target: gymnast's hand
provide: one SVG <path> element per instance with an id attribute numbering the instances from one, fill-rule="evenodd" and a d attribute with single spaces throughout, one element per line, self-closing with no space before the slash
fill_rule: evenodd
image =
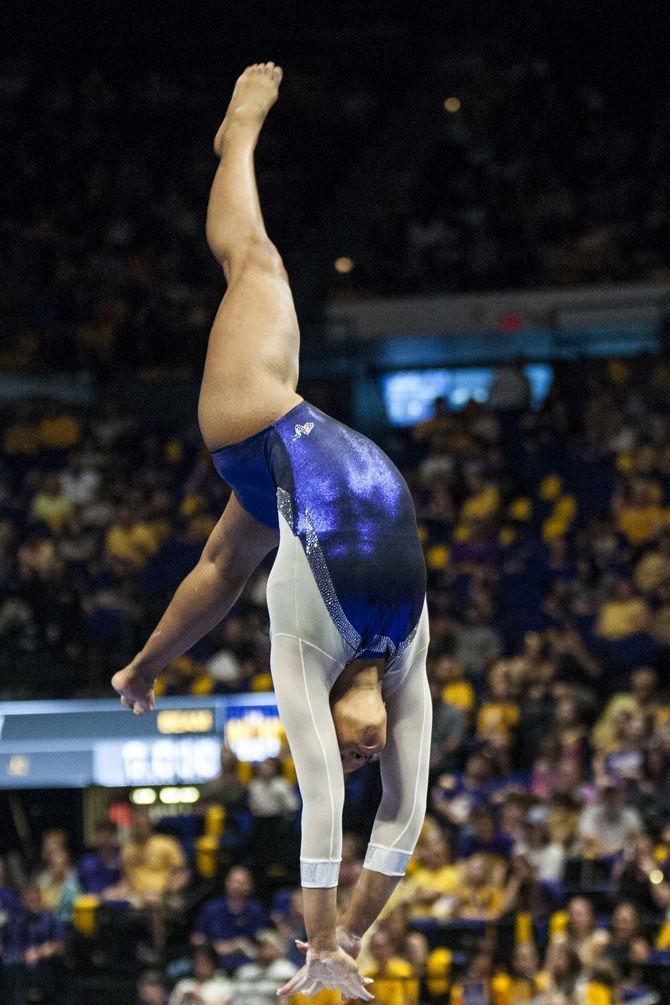
<path id="1" fill-rule="evenodd" d="M 351 998 L 366 1001 L 373 1001 L 373 996 L 366 988 L 372 983 L 372 979 L 362 977 L 353 958 L 339 947 L 335 951 L 319 952 L 308 949 L 305 966 L 277 992 L 278 996 L 288 996 L 300 993 L 307 998 L 326 988 L 339 990 L 343 999 Z"/>
<path id="2" fill-rule="evenodd" d="M 155 704 L 154 685 L 155 677 L 143 670 L 139 663 L 139 659 L 137 656 L 127 667 L 114 674 L 111 681 L 112 686 L 120 696 L 121 704 L 138 715 L 153 711 Z"/>

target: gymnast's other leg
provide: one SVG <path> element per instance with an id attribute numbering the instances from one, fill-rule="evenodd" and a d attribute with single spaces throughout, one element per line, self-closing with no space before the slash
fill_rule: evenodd
<path id="1" fill-rule="evenodd" d="M 214 141 L 215 152 L 220 159 L 210 193 L 206 227 L 208 245 L 222 267 L 228 286 L 218 311 L 210 335 L 201 388 L 198 413 L 201 432 L 207 447 L 212 451 L 241 440 L 268 426 L 302 400 L 296 393 L 298 374 L 299 328 L 287 275 L 280 256 L 267 234 L 258 197 L 253 154 L 264 119 L 277 98 L 282 71 L 272 63 L 249 66 L 239 78 L 223 122 Z"/>

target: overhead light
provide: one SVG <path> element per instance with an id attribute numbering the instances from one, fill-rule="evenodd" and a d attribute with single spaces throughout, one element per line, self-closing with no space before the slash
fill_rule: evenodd
<path id="1" fill-rule="evenodd" d="M 199 797 L 199 790 L 194 786 L 185 786 L 181 787 L 173 786 L 161 788 L 158 795 L 158 797 L 161 803 L 170 805 L 194 803 L 198 801 Z"/>
<path id="2" fill-rule="evenodd" d="M 451 96 L 446 98 L 443 104 L 444 109 L 449 113 L 454 114 L 460 111 L 462 106 L 461 102 L 459 98 L 455 96 Z"/>
<path id="3" fill-rule="evenodd" d="M 341 256 L 336 259 L 334 265 L 336 271 L 341 274 L 349 273 L 353 270 L 354 266 L 353 260 L 349 257 L 345 256 Z"/>
<path id="4" fill-rule="evenodd" d="M 130 800 L 136 805 L 151 805 L 156 802 L 157 795 L 154 789 L 150 788 L 139 788 L 134 790 L 130 794 Z"/>

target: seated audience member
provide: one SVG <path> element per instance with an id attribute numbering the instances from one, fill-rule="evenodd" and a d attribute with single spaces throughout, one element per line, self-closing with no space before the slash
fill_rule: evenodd
<path id="1" fill-rule="evenodd" d="M 268 758 L 257 765 L 255 777 L 251 781 L 249 785 L 249 807 L 252 814 L 256 817 L 268 818 L 279 817 L 295 812 L 299 806 L 299 801 L 294 788 L 282 774 L 282 768 L 281 761 L 277 758 Z"/>
<path id="2" fill-rule="evenodd" d="M 116 824 L 110 820 L 104 819 L 97 822 L 94 829 L 95 843 L 95 850 L 87 853 L 83 856 L 79 864 L 78 873 L 79 882 L 83 892 L 91 894 L 103 894 L 106 889 L 119 884 L 121 877 L 121 855 L 118 840 L 118 833 Z"/>
<path id="3" fill-rule="evenodd" d="M 236 827 L 239 814 L 248 807 L 248 792 L 246 787 L 240 779 L 238 774 L 239 762 L 234 752 L 229 747 L 222 747 L 220 754 L 220 773 L 216 778 L 204 784 L 200 790 L 200 806 L 218 805 L 223 806 L 226 814 L 225 825 L 227 831 L 231 824 Z"/>
<path id="4" fill-rule="evenodd" d="M 547 951 L 545 962 L 543 979 L 546 983 L 545 999 L 540 998 L 541 1004 L 558 1002 L 564 1005 L 573 1001 L 578 981 L 583 971 L 582 961 L 576 951 L 567 944 L 551 944 Z"/>
<path id="5" fill-rule="evenodd" d="M 147 810 L 135 807 L 132 818 L 130 839 L 121 849 L 122 880 L 117 886 L 106 888 L 105 900 L 127 900 L 132 907 L 145 913 L 155 952 L 162 953 L 167 937 L 167 915 L 169 910 L 180 907 L 180 893 L 188 883 L 189 873 L 181 846 L 173 837 L 156 833 Z"/>
<path id="6" fill-rule="evenodd" d="M 616 580 L 611 598 L 602 605 L 595 630 L 596 634 L 609 641 L 614 642 L 645 631 L 648 623 L 649 613 L 647 605 L 643 599 L 635 594 L 632 583 L 624 578 Z"/>
<path id="7" fill-rule="evenodd" d="M 538 996 L 545 991 L 548 983 L 545 974 L 540 971 L 538 952 L 534 944 L 530 942 L 522 942 L 516 944 L 513 951 L 509 978 L 509 982 L 500 982 L 508 987 L 508 1001 L 514 1005 L 524 1005 L 535 1001 Z"/>
<path id="8" fill-rule="evenodd" d="M 296 945 L 296 940 L 302 942 L 306 939 L 302 897 L 302 890 L 298 888 L 292 891 L 284 909 L 275 909 L 271 915 L 271 921 L 288 947 L 288 958 L 301 967 L 304 962 L 304 955 Z"/>
<path id="9" fill-rule="evenodd" d="M 233 866 L 225 878 L 225 896 L 205 902 L 196 920 L 191 940 L 195 946 L 209 941 L 216 951 L 220 966 L 230 975 L 242 965 L 255 958 L 254 940 L 259 931 L 266 926 L 266 915 L 259 902 L 252 899 L 253 885 L 251 874 L 247 868 L 242 866 Z"/>
<path id="10" fill-rule="evenodd" d="M 599 784 L 599 799 L 594 805 L 586 807 L 582 812 L 577 831 L 577 838 L 582 854 L 600 857 L 613 856 L 623 851 L 629 841 L 642 831 L 642 822 L 638 813 L 634 808 L 625 805 L 625 788 L 623 783 L 615 777 L 606 777 Z"/>
<path id="11" fill-rule="evenodd" d="M 261 929 L 255 935 L 255 960 L 239 967 L 234 974 L 231 987 L 232 993 L 231 997 L 235 1005 L 270 1005 L 277 1001 L 277 992 L 296 972 L 298 968 L 285 957 L 285 947 L 280 936 L 273 929 Z"/>
<path id="12" fill-rule="evenodd" d="M 384 928 L 381 927 L 370 936 L 368 950 L 371 960 L 369 965 L 363 967 L 362 972 L 365 977 L 372 978 L 374 982 L 371 988 L 375 1001 L 383 1005 L 419 1005 L 418 983 L 411 965 L 407 960 L 395 955 L 393 942 Z"/>
<path id="13" fill-rule="evenodd" d="M 504 892 L 501 885 L 496 884 L 485 855 L 474 855 L 462 864 L 462 881 L 457 890 L 453 918 L 462 920 L 493 921 L 500 917 L 504 904 Z"/>
<path id="14" fill-rule="evenodd" d="M 654 844 L 647 835 L 641 834 L 636 840 L 631 859 L 625 863 L 619 874 L 617 888 L 617 901 L 631 904 L 646 918 L 662 917 L 670 907 L 670 883 L 667 876 L 667 862 L 657 862 L 654 853 Z"/>
<path id="15" fill-rule="evenodd" d="M 453 770 L 456 763 L 456 754 L 466 735 L 466 723 L 462 710 L 442 699 L 442 688 L 440 684 L 435 678 L 430 678 L 430 687 L 433 709 L 432 731 L 431 738 L 431 768 L 441 771 Z"/>
<path id="16" fill-rule="evenodd" d="M 71 920 L 74 902 L 81 892 L 81 888 L 75 871 L 71 865 L 69 853 L 64 847 L 54 846 L 48 850 L 44 867 L 37 876 L 36 881 L 41 893 L 42 904 L 45 910 L 53 912 L 62 922 L 67 923 Z"/>
<path id="17" fill-rule="evenodd" d="M 358 835 L 346 832 L 343 836 L 338 888 L 338 908 L 340 912 L 344 910 L 348 903 L 356 883 L 362 871 L 364 858 L 363 842 Z"/>
<path id="18" fill-rule="evenodd" d="M 494 955 L 488 948 L 482 948 L 471 956 L 464 976 L 453 983 L 449 998 L 450 1005 L 468 1005 L 468 999 L 498 1005 L 493 994 L 494 968 Z"/>
<path id="19" fill-rule="evenodd" d="M 609 960 L 623 976 L 629 976 L 633 965 L 647 962 L 651 952 L 649 944 L 642 934 L 639 913 L 631 903 L 620 903 L 616 907 L 612 915 L 609 940 L 603 951 L 603 959 Z"/>
<path id="20" fill-rule="evenodd" d="M 137 982 L 137 990 L 136 1005 L 167 1005 L 168 1001 L 168 989 L 166 979 L 159 970 L 148 970 L 139 975 Z M 191 1005 L 199 1005 L 199 1003 L 191 1003 Z"/>
<path id="21" fill-rule="evenodd" d="M 231 1005 L 232 1001 L 231 993 L 231 984 L 228 978 L 217 972 L 217 954 L 209 944 L 202 944 L 194 948 L 192 954 L 192 977 L 180 980 L 175 987 L 169 999 L 169 1005 L 185 1005 L 185 999 L 189 994 L 196 995 L 201 1005 Z"/>
<path id="22" fill-rule="evenodd" d="M 513 842 L 511 838 L 497 830 L 494 812 L 489 806 L 481 805 L 473 808 L 470 815 L 469 826 L 462 829 L 457 848 L 457 856 L 459 860 L 466 859 L 475 854 L 481 854 L 488 859 L 492 867 L 499 867 L 510 856 L 513 846 Z"/>
<path id="23" fill-rule="evenodd" d="M 65 950 L 65 929 L 63 923 L 51 912 L 44 909 L 39 887 L 33 883 L 23 888 L 20 909 L 10 915 L 0 943 L 0 958 L 4 990 L 9 1002 L 17 1001 L 53 1003 L 55 994 L 59 960 L 63 957 Z"/>
<path id="24" fill-rule="evenodd" d="M 410 905 L 410 918 L 427 918 L 432 917 L 445 919 L 449 917 L 455 905 L 455 897 L 461 878 L 461 870 L 458 865 L 454 864 L 447 839 L 441 835 L 426 840 L 423 846 L 421 864 L 402 884 L 399 892 L 403 901 Z"/>
<path id="25" fill-rule="evenodd" d="M 549 808 L 543 805 L 538 805 L 531 808 L 526 815 L 522 839 L 515 847 L 515 854 L 522 854 L 533 868 L 539 881 L 558 883 L 562 880 L 565 866 L 566 857 L 565 850 L 561 843 L 551 840 L 548 828 L 549 816 Z"/>
<path id="26" fill-rule="evenodd" d="M 597 960 L 601 958 L 604 946 L 608 943 L 608 932 L 596 926 L 596 921 L 592 905 L 585 897 L 576 896 L 569 901 L 563 924 L 554 927 L 551 936 L 552 945 L 565 946 L 576 953 L 583 967 L 588 968 Z"/>
<path id="27" fill-rule="evenodd" d="M 499 659 L 488 673 L 488 693 L 478 710 L 476 734 L 479 741 L 497 743 L 508 748 L 511 744 L 514 730 L 519 721 L 520 713 L 519 706 L 514 697 L 513 677 L 509 665 L 511 661 Z"/>
<path id="28" fill-rule="evenodd" d="M 8 881 L 7 868 L 7 864 L 4 857 L 0 857 L 0 930 L 5 923 L 10 913 L 18 911 L 20 907 L 20 897 L 13 887 Z"/>
<path id="29" fill-rule="evenodd" d="M 451 826 L 459 827 L 469 820 L 472 809 L 487 802 L 496 787 L 493 780 L 494 762 L 488 751 L 483 748 L 472 753 L 467 759 L 464 772 L 460 775 L 443 775 L 439 777 L 432 793 L 432 807 L 434 812 Z"/>

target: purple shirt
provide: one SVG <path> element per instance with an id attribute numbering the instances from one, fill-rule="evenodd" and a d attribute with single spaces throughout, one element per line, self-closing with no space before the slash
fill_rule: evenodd
<path id="1" fill-rule="evenodd" d="M 117 849 L 114 858 L 114 864 L 110 866 L 104 863 L 97 852 L 91 852 L 83 856 L 80 862 L 78 872 L 80 884 L 84 892 L 94 894 L 99 893 L 108 887 L 117 884 L 121 876 L 120 853 Z"/>
<path id="2" fill-rule="evenodd" d="M 65 942 L 65 929 L 63 924 L 53 913 L 45 911 L 35 915 L 22 909 L 11 917 L 6 927 L 5 943 L 3 960 L 6 964 L 23 962 L 24 953 L 27 949 L 39 946 L 47 942 Z"/>

